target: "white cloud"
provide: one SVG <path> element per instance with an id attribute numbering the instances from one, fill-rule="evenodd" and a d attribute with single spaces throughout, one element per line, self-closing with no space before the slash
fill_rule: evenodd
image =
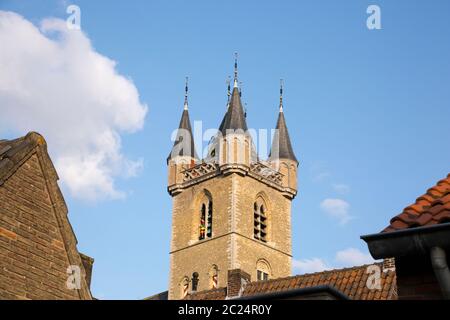
<path id="1" fill-rule="evenodd" d="M 321 202 L 320 207 L 322 210 L 332 217 L 338 219 L 339 223 L 343 225 L 350 221 L 352 217 L 349 214 L 350 204 L 345 201 L 341 199 L 326 199 Z"/>
<path id="2" fill-rule="evenodd" d="M 368 254 L 364 253 L 358 249 L 352 247 L 346 249 L 338 251 L 335 255 L 333 264 L 328 264 L 324 259 L 316 257 L 309 259 L 301 259 L 299 260 L 293 259 L 292 264 L 293 268 L 297 274 L 301 274 L 319 272 L 326 270 L 337 269 L 348 267 L 358 266 L 367 264 L 371 264 L 376 261 Z"/>
<path id="3" fill-rule="evenodd" d="M 123 154 L 121 148 L 121 134 L 133 132 L 142 128 L 148 107 L 140 102 L 138 92 L 133 82 L 116 71 L 116 62 L 96 52 L 85 34 L 77 30 L 68 30 L 65 21 L 58 19 L 44 19 L 39 28 L 17 14 L 10 12 L 0 11 L 0 42 L 2 46 L 0 53 L 0 129 L 23 134 L 31 130 L 41 132 L 47 140 L 50 152 L 62 181 L 73 196 L 84 199 L 115 198 L 124 196 L 124 192 L 117 189 L 115 182 L 116 177 L 134 176 L 142 165 L 142 160 L 135 161 L 127 159 Z"/>
<path id="4" fill-rule="evenodd" d="M 332 175 L 328 172 L 320 172 L 316 174 L 315 174 L 313 178 L 313 181 L 316 182 L 321 182 L 325 180 L 331 176 Z"/>
<path id="5" fill-rule="evenodd" d="M 311 259 L 307 259 L 297 260 L 293 259 L 292 264 L 293 268 L 301 274 L 318 272 L 326 270 L 331 269 L 326 263 L 325 261 L 319 258 L 313 258 Z"/>
<path id="6" fill-rule="evenodd" d="M 344 184 L 333 184 L 332 187 L 337 193 L 342 194 L 348 194 L 350 191 L 350 187 L 348 185 Z"/>
<path id="7" fill-rule="evenodd" d="M 374 261 L 370 254 L 366 254 L 355 248 L 347 248 L 347 249 L 339 251 L 336 254 L 335 261 L 341 266 L 352 266 L 368 264 L 372 264 Z"/>
<path id="8" fill-rule="evenodd" d="M 315 161 L 309 166 L 309 170 L 311 173 L 313 182 L 318 183 L 324 182 L 326 180 L 331 176 L 330 172 L 328 171 L 326 163 L 322 161 Z"/>

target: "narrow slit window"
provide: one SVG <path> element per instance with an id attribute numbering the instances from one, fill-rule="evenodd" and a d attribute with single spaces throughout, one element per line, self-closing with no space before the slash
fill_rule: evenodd
<path id="1" fill-rule="evenodd" d="M 182 281 L 181 284 L 181 298 L 183 299 L 187 296 L 189 287 L 189 278 L 186 276 L 185 276 Z"/>
<path id="2" fill-rule="evenodd" d="M 257 272 L 256 273 L 256 277 L 257 281 L 264 281 L 269 280 L 269 277 L 271 273 L 271 269 L 267 261 L 261 259 L 261 260 L 258 261 L 256 267 Z"/>
<path id="3" fill-rule="evenodd" d="M 212 237 L 212 213 L 213 209 L 212 205 L 212 201 L 209 201 L 208 206 L 207 226 L 207 237 L 210 238 Z"/>
<path id="4" fill-rule="evenodd" d="M 200 217 L 199 234 L 199 240 L 203 240 L 207 238 L 211 238 L 212 237 L 213 227 L 213 204 L 211 200 L 207 201 L 201 205 Z"/>
<path id="5" fill-rule="evenodd" d="M 205 239 L 205 233 L 206 227 L 205 223 L 206 215 L 206 208 L 205 204 L 202 204 L 201 209 L 200 219 L 199 234 L 199 240 L 201 240 Z"/>
<path id="6" fill-rule="evenodd" d="M 269 277 L 268 273 L 265 272 L 260 270 L 257 270 L 257 281 L 265 281 L 269 279 Z"/>
<path id="7" fill-rule="evenodd" d="M 197 291 L 198 287 L 199 278 L 199 274 L 196 272 L 194 272 L 192 276 L 192 290 L 193 292 Z"/>

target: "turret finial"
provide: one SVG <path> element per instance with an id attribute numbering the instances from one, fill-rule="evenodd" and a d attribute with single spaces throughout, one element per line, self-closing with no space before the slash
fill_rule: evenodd
<path id="1" fill-rule="evenodd" d="M 231 79 L 229 75 L 226 82 L 227 84 L 227 107 L 228 109 L 230 103 L 231 89 L 230 87 Z"/>
<path id="2" fill-rule="evenodd" d="M 184 110 L 188 110 L 188 77 L 186 77 L 185 80 L 185 95 L 184 106 Z"/>
<path id="3" fill-rule="evenodd" d="M 238 54 L 239 53 L 235 52 L 235 56 L 234 71 L 234 87 L 237 88 L 238 86 L 238 63 L 237 65 Z"/>
<path id="4" fill-rule="evenodd" d="M 280 98 L 279 111 L 282 112 L 283 112 L 283 90 L 284 80 L 282 79 L 280 79 Z"/>

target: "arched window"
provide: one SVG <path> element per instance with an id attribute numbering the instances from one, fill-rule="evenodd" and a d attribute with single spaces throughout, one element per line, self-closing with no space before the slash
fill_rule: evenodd
<path id="1" fill-rule="evenodd" d="M 211 238 L 212 236 L 212 227 L 213 209 L 213 205 L 212 200 L 208 198 L 206 201 L 201 204 L 199 234 L 199 240 L 202 240 L 206 238 Z"/>
<path id="2" fill-rule="evenodd" d="M 192 290 L 193 292 L 197 291 L 198 287 L 199 278 L 199 274 L 196 272 L 195 271 L 192 275 Z"/>
<path id="3" fill-rule="evenodd" d="M 257 270 L 257 281 L 264 281 L 269 279 L 270 272 L 270 268 L 269 264 L 265 260 L 261 259 L 259 260 L 258 260 L 256 268 Z"/>
<path id="4" fill-rule="evenodd" d="M 263 242 L 267 242 L 267 215 L 266 211 L 267 211 L 266 207 L 264 203 L 261 199 L 258 199 L 254 204 L 254 238 Z"/>
<path id="5" fill-rule="evenodd" d="M 218 288 L 218 267 L 215 265 L 213 265 L 210 270 L 209 274 L 210 276 L 210 288 L 213 289 Z"/>
<path id="6" fill-rule="evenodd" d="M 181 299 L 185 298 L 187 296 L 189 287 L 189 279 L 186 275 L 182 280 L 180 284 L 181 286 Z"/>

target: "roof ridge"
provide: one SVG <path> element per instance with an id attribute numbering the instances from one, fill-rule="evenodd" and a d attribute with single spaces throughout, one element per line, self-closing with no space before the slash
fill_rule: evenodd
<path id="1" fill-rule="evenodd" d="M 339 271 L 346 271 L 359 269 L 373 265 L 380 264 L 382 265 L 384 263 L 380 262 L 376 262 L 375 260 L 375 262 L 370 264 L 366 264 L 348 267 L 339 268 L 333 269 L 329 269 L 317 272 L 307 273 L 299 275 L 296 276 L 312 275 L 316 275 L 318 274 L 329 273 Z"/>
<path id="2" fill-rule="evenodd" d="M 446 178 L 440 180 L 433 186 L 427 189 L 427 192 L 416 198 L 415 202 L 403 208 L 403 210 L 398 214 L 390 219 L 389 225 L 380 232 L 390 232 L 409 228 L 425 226 L 441 223 L 441 221 L 445 221 L 450 218 L 450 210 L 444 206 L 443 209 L 436 212 L 431 212 L 436 209 L 436 204 L 442 203 L 441 199 L 449 194 L 450 190 L 450 172 Z M 424 218 L 427 214 L 432 217 Z M 440 218 L 435 218 L 438 214 Z"/>
<path id="3" fill-rule="evenodd" d="M 294 275 L 286 277 L 276 278 L 271 279 L 267 280 L 251 281 L 248 285 L 252 284 L 261 283 L 262 286 L 262 284 L 271 283 L 275 281 L 280 281 L 292 279 L 300 277 L 309 276 L 314 276 L 316 275 L 329 273 L 336 272 L 341 272 L 353 270 L 357 270 L 373 265 L 381 265 L 384 263 L 382 262 L 375 262 L 371 264 L 365 264 L 357 266 L 348 267 L 332 269 L 327 269 L 322 271 L 307 273 Z"/>
<path id="4" fill-rule="evenodd" d="M 199 291 L 197 291 L 189 293 L 187 294 L 190 295 L 201 294 L 206 292 L 209 293 L 219 291 L 221 291 L 227 288 L 228 287 L 217 287 L 219 288 L 207 289 Z"/>
<path id="5" fill-rule="evenodd" d="M 7 140 L 1 140 L 0 161 L 0 184 L 6 180 L 11 175 L 30 153 L 32 150 L 38 146 L 43 146 L 46 150 L 47 145 L 45 140 L 42 135 L 36 132 L 32 131 L 23 136 L 15 139 Z"/>

